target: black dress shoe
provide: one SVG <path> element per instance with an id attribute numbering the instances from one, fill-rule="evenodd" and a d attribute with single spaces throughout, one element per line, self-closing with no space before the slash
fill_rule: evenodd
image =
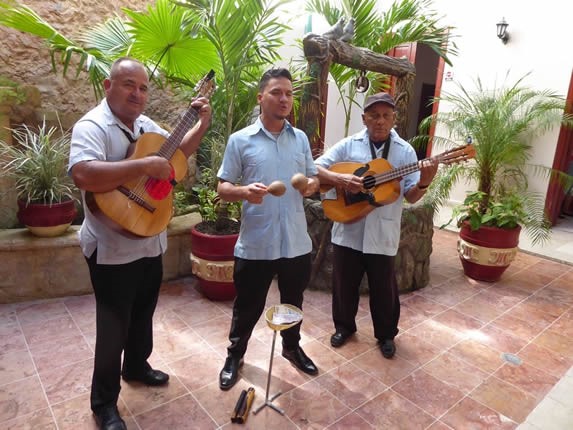
<path id="1" fill-rule="evenodd" d="M 287 349 L 283 347 L 282 356 L 284 357 L 292 363 L 298 368 L 302 371 L 308 374 L 313 375 L 317 374 L 318 370 L 316 366 L 313 362 L 304 352 L 300 346 L 295 347 L 297 348 L 291 349 Z"/>
<path id="2" fill-rule="evenodd" d="M 155 370 L 150 368 L 145 373 L 132 375 L 128 373 L 124 373 L 122 376 L 124 380 L 128 382 L 135 381 L 140 382 L 146 385 L 151 386 L 158 386 L 165 385 L 169 379 L 169 375 L 159 370 Z"/>
<path id="3" fill-rule="evenodd" d="M 221 390 L 228 390 L 234 386 L 237 381 L 238 377 L 239 369 L 243 364 L 243 359 L 234 357 L 227 357 L 224 366 L 219 375 L 219 386 Z"/>
<path id="4" fill-rule="evenodd" d="M 347 333 L 339 331 L 337 331 L 330 337 L 330 342 L 333 347 L 339 347 L 345 344 L 347 340 L 352 334 L 353 333 Z"/>
<path id="5" fill-rule="evenodd" d="M 104 430 L 128 430 L 124 421 L 120 416 L 116 405 L 101 408 L 96 412 L 94 412 L 94 416 L 97 423 L 99 429 Z"/>
<path id="6" fill-rule="evenodd" d="M 382 354 L 385 358 L 390 359 L 394 356 L 396 351 L 396 347 L 393 339 L 385 339 L 384 341 L 380 343 L 380 347 Z"/>

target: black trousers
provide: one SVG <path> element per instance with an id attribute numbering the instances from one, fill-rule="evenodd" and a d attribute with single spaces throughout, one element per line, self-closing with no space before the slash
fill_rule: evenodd
<path id="1" fill-rule="evenodd" d="M 151 354 L 153 346 L 152 320 L 157 302 L 162 279 L 162 256 L 140 259 L 130 263 L 118 265 L 104 265 L 96 263 L 97 251 L 90 257 L 86 258 L 90 272 L 90 276 L 96 299 L 96 341 L 94 365 L 91 392 L 91 407 L 94 412 L 103 407 L 116 404 L 119 396 L 121 372 L 132 374 L 139 374 L 150 368 L 147 360 Z M 123 351 L 123 367 L 121 361 Z"/>
<path id="2" fill-rule="evenodd" d="M 375 336 L 378 340 L 394 339 L 398 332 L 398 324 L 400 313 L 400 305 L 394 267 L 395 256 L 372 254 L 367 254 L 345 247 L 333 244 L 333 295 L 332 310 L 335 329 L 345 333 L 352 333 L 357 330 L 355 320 L 359 302 L 359 287 L 364 274 L 367 273 L 369 289 L 369 301 Z"/>
<path id="3" fill-rule="evenodd" d="M 238 358 L 242 357 L 246 352 L 248 341 L 257 322 L 265 309 L 266 298 L 273 277 L 277 274 L 281 303 L 290 304 L 302 309 L 303 295 L 310 278 L 311 261 L 309 253 L 295 258 L 283 258 L 275 260 L 250 260 L 235 258 L 234 267 L 234 281 L 237 293 L 233 308 L 233 314 L 229 337 L 228 355 Z M 300 323 L 288 329 L 281 332 L 283 347 L 289 349 L 297 347 L 300 340 Z"/>

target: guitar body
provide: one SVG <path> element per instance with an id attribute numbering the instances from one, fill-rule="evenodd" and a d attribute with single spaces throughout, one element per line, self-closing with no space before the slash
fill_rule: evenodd
<path id="1" fill-rule="evenodd" d="M 96 217 L 111 228 L 130 238 L 140 238 L 154 236 L 165 230 L 173 214 L 173 185 L 169 180 L 161 181 L 155 180 L 148 177 L 141 177 L 128 182 L 110 192 L 96 193 L 86 193 L 86 202 L 89 208 Z M 132 160 L 155 154 L 160 150 L 166 139 L 162 135 L 155 133 L 144 133 L 136 142 L 134 152 L 127 158 Z M 187 160 L 183 152 L 177 149 L 169 160 L 173 169 L 173 179 L 178 182 L 183 179 L 187 171 Z"/>
<path id="2" fill-rule="evenodd" d="M 375 186 L 358 194 L 352 194 L 339 187 L 334 187 L 326 185 L 321 186 L 321 192 L 322 204 L 325 216 L 334 221 L 344 223 L 350 223 L 358 221 L 376 208 L 385 205 L 390 204 L 397 200 L 400 195 L 400 179 L 394 179 L 392 180 Z M 353 174 L 357 176 L 363 177 L 373 176 L 393 169 L 388 161 L 382 158 L 378 158 L 366 163 L 343 162 L 332 165 L 329 170 L 337 173 L 348 174 Z"/>

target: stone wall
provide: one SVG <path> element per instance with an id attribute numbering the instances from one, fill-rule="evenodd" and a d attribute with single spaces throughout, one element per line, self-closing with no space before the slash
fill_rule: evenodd
<path id="1" fill-rule="evenodd" d="M 429 282 L 429 273 L 430 255 L 432 251 L 433 223 L 433 210 L 428 207 L 418 205 L 405 207 L 402 218 L 400 245 L 396 259 L 396 271 L 398 287 L 401 293 L 426 287 Z M 312 258 L 313 262 L 311 278 L 309 289 L 331 290 L 332 268 L 332 255 L 331 232 L 332 222 L 326 218 L 319 201 L 305 199 L 305 208 L 310 235 L 313 242 Z M 366 275 L 361 283 L 361 292 L 368 292 Z"/>
<path id="2" fill-rule="evenodd" d="M 0 26 L 0 75 L 22 84 L 33 85 L 40 90 L 42 107 L 37 113 L 40 118 L 47 114 L 48 119 L 54 119 L 57 112 L 64 127 L 69 129 L 77 119 L 97 103 L 93 90 L 85 72 L 75 77 L 75 68 L 69 70 L 65 77 L 61 75 L 63 69 L 60 60 L 56 57 L 57 73 L 53 73 L 49 51 L 43 39 Z M 25 0 L 20 2 L 30 7 L 58 31 L 71 40 L 77 40 L 79 33 L 117 15 L 125 18 L 121 7 L 128 7 L 133 10 L 143 10 L 154 1 L 147 0 L 102 0 L 98 1 L 88 0 Z M 168 92 L 152 89 L 149 105 L 146 112 L 155 119 L 173 125 L 183 105 L 175 103 Z"/>
<path id="3" fill-rule="evenodd" d="M 92 293 L 87 265 L 80 248 L 77 234 L 78 226 L 72 226 L 64 235 L 53 238 L 41 238 L 33 236 L 25 229 L 13 229 L 0 231 L 0 303 L 7 303 L 85 294 Z M 190 228 L 200 221 L 200 216 L 195 213 L 173 218 L 168 227 L 168 250 L 163 257 L 164 281 L 191 275 L 190 246 Z"/>

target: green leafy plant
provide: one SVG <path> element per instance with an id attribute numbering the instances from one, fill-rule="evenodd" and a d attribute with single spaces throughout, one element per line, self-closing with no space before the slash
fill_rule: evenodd
<path id="1" fill-rule="evenodd" d="M 551 90 L 534 90 L 524 85 L 525 75 L 512 84 L 487 89 L 478 78 L 474 89 L 470 90 L 458 83 L 458 92 L 448 93 L 439 98 L 451 110 L 438 113 L 425 119 L 420 127 L 426 131 L 433 123 L 447 132 L 445 136 L 432 136 L 434 146 L 456 147 L 461 139 L 473 143 L 475 150 L 475 160 L 441 169 L 433 182 L 424 200 L 437 208 L 445 203 L 453 186 L 462 179 L 472 184 L 477 184 L 477 191 L 469 194 L 463 205 L 454 209 L 452 221 L 456 219 L 459 223 L 468 220 L 474 230 L 484 225 L 506 228 L 512 228 L 519 224 L 524 227 L 534 243 L 543 242 L 549 238 L 551 225 L 545 214 L 543 196 L 539 193 L 529 189 L 528 174 L 539 175 L 547 179 L 556 177 L 565 186 L 573 180 L 570 176 L 545 166 L 529 163 L 532 153 L 532 139 L 560 124 L 573 125 L 573 115 L 564 114 L 565 100 Z"/>
<path id="2" fill-rule="evenodd" d="M 67 168 L 71 135 L 69 131 L 65 131 L 61 128 L 47 126 L 44 120 L 37 130 L 26 125 L 12 130 L 15 142 L 13 146 L 0 140 L 0 166 L 5 173 L 14 179 L 17 192 L 20 198 L 29 203 L 59 203 L 65 200 L 76 199 L 77 190 L 72 180 L 67 173 Z"/>

